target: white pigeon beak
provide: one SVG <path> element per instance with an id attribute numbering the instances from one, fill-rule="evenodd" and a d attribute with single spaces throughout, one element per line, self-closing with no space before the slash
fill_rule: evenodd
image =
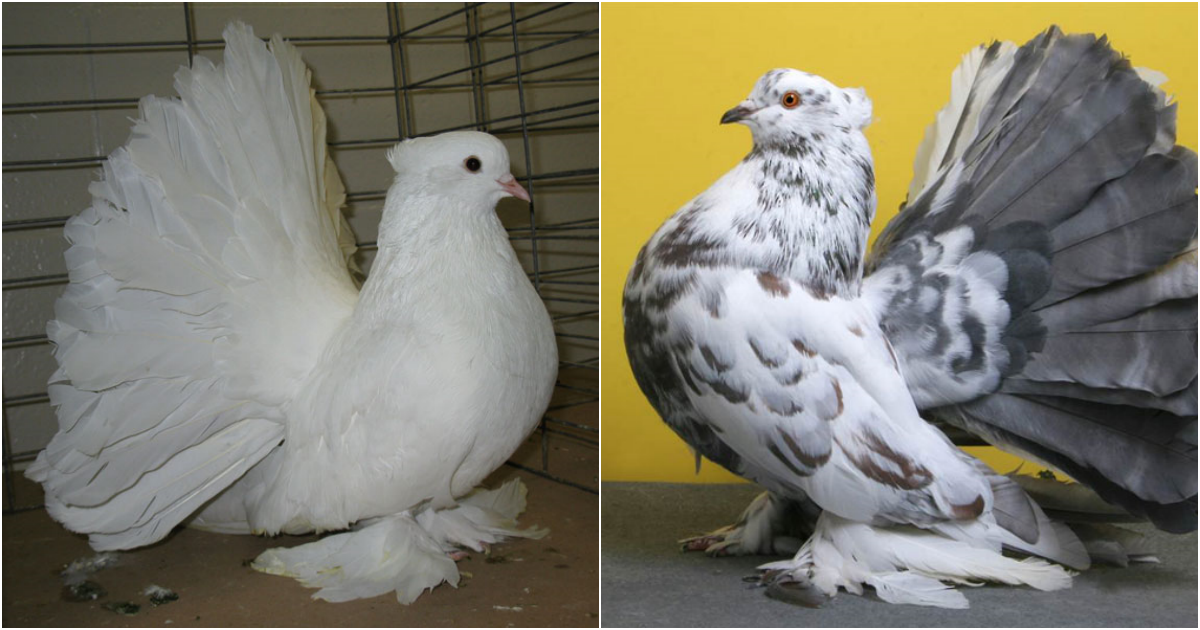
<path id="1" fill-rule="evenodd" d="M 509 195 L 530 203 L 531 199 L 529 193 L 521 186 L 511 174 L 507 174 L 496 180 L 503 190 Z"/>
<path id="2" fill-rule="evenodd" d="M 742 102 L 737 106 L 725 112 L 720 121 L 721 125 L 730 123 L 741 122 L 756 113 L 758 109 L 750 99 Z"/>

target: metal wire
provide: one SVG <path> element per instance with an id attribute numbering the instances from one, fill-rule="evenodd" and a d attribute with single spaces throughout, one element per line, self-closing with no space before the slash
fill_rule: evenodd
<path id="1" fill-rule="evenodd" d="M 323 104 L 338 99 L 393 95 L 396 119 L 395 135 L 329 142 L 336 161 L 338 151 L 389 146 L 404 138 L 432 135 L 458 129 L 478 129 L 500 136 L 520 136 L 523 148 L 524 184 L 530 192 L 568 187 L 598 192 L 599 167 L 581 168 L 539 172 L 535 168 L 533 136 L 598 131 L 598 29 L 555 29 L 556 17 L 598 11 L 597 6 L 562 3 L 519 7 L 514 4 L 470 3 L 447 5 L 440 15 L 408 27 L 401 4 L 385 2 L 388 36 L 330 35 L 285 38 L 300 47 L 333 45 L 388 46 L 391 63 L 391 85 L 370 85 L 317 90 L 317 97 Z M 598 335 L 579 331 L 579 323 L 598 332 L 598 281 L 582 278 L 598 276 L 599 264 L 548 268 L 542 264 L 542 249 L 550 243 L 599 243 L 598 207 L 589 218 L 540 224 L 532 203 L 526 224 L 508 227 L 510 241 L 526 243 L 531 251 L 529 275 L 551 312 L 560 343 L 582 342 L 596 356 L 560 362 L 560 370 L 590 374 L 597 388 L 559 381 L 551 413 L 560 414 L 598 403 Z M 185 51 L 190 65 L 199 51 L 223 48 L 223 41 L 196 37 L 196 5 L 181 3 L 185 39 L 104 43 L 56 42 L 3 45 L 3 56 L 66 55 Z M 553 469 L 548 446 L 550 437 L 598 448 L 598 427 L 547 413 L 540 426 L 541 468 L 510 462 L 514 467 L 596 494 L 595 479 L 580 481 Z M 37 449 L 13 453 L 9 410 L 50 403 L 46 391 L 11 394 L 6 382 L 3 396 L 5 513 L 30 509 L 16 497 L 13 481 L 16 465 L 36 457 Z M 418 128 L 413 96 L 462 89 L 471 90 L 472 119 L 435 129 Z M 122 98 L 66 99 L 4 102 L 3 115 L 136 109 L 140 94 Z M 468 52 L 469 63 L 414 81 L 413 54 L 417 45 L 461 43 Z M 41 173 L 100 166 L 106 155 L 3 160 L 4 174 Z M 67 274 L 47 273 L 4 278 L 5 310 L 25 302 L 27 291 L 67 284 Z M 529 107 L 528 90 L 556 86 L 592 86 L 596 96 L 550 106 Z M 60 208 L 44 217 L 2 220 L 4 235 L 62 228 L 75 208 Z M 519 112 L 505 115 L 489 115 L 489 93 L 496 88 L 516 89 Z M 50 344 L 46 334 L 5 334 L 2 347 L 6 353 Z M 387 190 L 347 190 L 347 204 L 383 200 Z M 465 35 L 443 33 L 459 19 L 466 23 Z M 361 252 L 373 252 L 374 241 L 358 242 Z M 575 68 L 569 76 L 555 76 L 555 69 Z M 512 51 L 497 53 L 497 45 L 509 44 Z M 566 323 L 575 325 L 567 331 L 557 329 Z M 511 65 L 513 72 L 495 72 Z"/>

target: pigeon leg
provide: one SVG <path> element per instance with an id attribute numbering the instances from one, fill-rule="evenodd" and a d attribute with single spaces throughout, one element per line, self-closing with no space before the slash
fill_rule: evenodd
<path id="1" fill-rule="evenodd" d="M 819 607 L 834 597 L 841 588 L 854 595 L 863 595 L 865 586 L 873 587 L 877 596 L 887 602 L 954 608 L 968 608 L 968 603 L 964 595 L 949 585 L 943 584 L 938 577 L 962 584 L 975 584 L 967 580 L 947 575 L 931 576 L 908 570 L 907 562 L 900 557 L 890 558 L 892 565 L 863 563 L 862 558 L 873 557 L 869 551 L 890 548 L 895 552 L 906 544 L 890 530 L 877 530 L 865 524 L 851 522 L 826 512 L 820 516 L 813 534 L 792 558 L 760 565 L 758 579 L 746 578 L 765 588 L 767 597 L 807 607 Z M 919 533 L 924 543 L 917 552 L 925 560 L 935 556 L 955 557 L 954 551 L 972 551 L 964 545 L 948 550 L 940 549 L 936 535 Z M 1000 554 L 988 551 L 984 553 L 1001 558 Z"/>
<path id="2" fill-rule="evenodd" d="M 758 585 L 766 588 L 766 595 L 771 598 L 806 607 L 818 608 L 831 599 L 837 593 L 836 586 L 830 592 L 816 585 L 813 580 L 814 566 L 812 547 L 814 540 L 810 538 L 796 553 L 791 560 L 781 561 L 759 566 L 760 575 L 755 578 L 747 578 L 747 581 L 756 581 Z"/>
<path id="3" fill-rule="evenodd" d="M 465 548 L 480 552 L 486 552 L 491 544 L 511 538 L 529 538 L 538 539 L 547 534 L 548 530 L 535 527 L 520 530 L 516 518 L 525 509 L 527 489 L 517 477 L 494 490 L 479 488 L 460 498 L 457 505 L 442 509 L 428 508 L 418 514 L 415 521 L 448 552 L 453 553 L 456 549 Z"/>
<path id="4" fill-rule="evenodd" d="M 733 525 L 722 527 L 707 534 L 680 540 L 684 551 L 703 551 L 711 556 L 762 555 L 791 555 L 797 552 L 804 537 L 811 532 L 811 519 L 807 515 L 807 505 L 768 492 L 764 492 L 755 498 Z"/>
<path id="5" fill-rule="evenodd" d="M 470 558 L 471 550 L 466 549 L 456 548 L 447 552 L 447 554 L 453 561 L 458 562 Z M 482 548 L 482 552 L 486 555 L 490 555 L 491 551 L 491 545 L 485 542 L 479 541 L 478 543 Z"/>
<path id="6" fill-rule="evenodd" d="M 840 589 L 861 596 L 868 585 L 882 601 L 894 603 L 963 609 L 969 606 L 967 599 L 955 586 L 976 586 L 989 582 L 1029 586 L 1047 592 L 1071 587 L 1071 573 L 1062 567 L 1035 557 L 1016 559 L 1008 557 L 979 537 L 968 537 L 961 541 L 949 536 L 959 530 L 946 529 L 946 533 L 914 527 L 877 528 L 865 523 L 854 522 L 825 511 L 818 520 L 816 530 L 793 558 L 761 565 L 759 584 L 767 587 L 769 596 L 801 603 L 816 600 L 816 590 L 831 598 Z M 977 523 L 970 526 L 983 527 L 988 525 Z"/>
<path id="7" fill-rule="evenodd" d="M 811 608 L 819 608 L 833 598 L 825 593 L 806 577 L 802 579 L 788 576 L 781 576 L 780 579 L 775 580 L 766 585 L 766 593 L 768 597 L 793 604 Z"/>
<path id="8" fill-rule="evenodd" d="M 344 533 L 324 537 L 318 541 L 296 547 L 270 549 L 258 556 L 251 566 L 261 572 L 295 578 L 306 586 L 321 589 L 312 597 L 334 602 L 371 597 L 394 591 L 399 603 L 410 604 L 423 592 L 445 582 L 457 586 L 460 576 L 454 561 L 445 552 L 439 542 L 432 537 L 407 512 L 373 520 L 367 526 Z"/>

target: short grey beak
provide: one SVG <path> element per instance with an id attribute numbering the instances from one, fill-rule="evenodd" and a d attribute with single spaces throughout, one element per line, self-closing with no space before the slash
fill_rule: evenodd
<path id="1" fill-rule="evenodd" d="M 758 111 L 749 106 L 745 101 L 737 106 L 725 112 L 720 121 L 721 124 L 725 124 L 739 122 Z"/>
<path id="2" fill-rule="evenodd" d="M 530 195 L 517 181 L 511 174 L 507 174 L 497 180 L 503 190 L 510 195 L 527 202 L 531 201 Z"/>

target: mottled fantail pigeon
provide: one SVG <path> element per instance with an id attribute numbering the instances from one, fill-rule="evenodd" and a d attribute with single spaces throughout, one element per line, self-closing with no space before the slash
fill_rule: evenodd
<path id="1" fill-rule="evenodd" d="M 243 24 L 227 27 L 224 65 L 216 66 L 199 57 L 175 76 L 180 99 L 144 98 L 129 144 L 109 156 L 101 180 L 92 185 L 93 205 L 67 223 L 69 284 L 48 327 L 59 365 L 49 387 L 61 429 L 27 474 L 45 486 L 48 512 L 99 550 L 129 549 L 157 542 L 180 523 L 225 533 L 296 534 L 355 528 L 299 547 L 266 551 L 253 566 L 323 588 L 315 596 L 338 601 L 391 592 L 404 604 L 443 581 L 458 583 L 458 570 L 447 552 L 540 531 L 515 529 L 515 516 L 525 507 L 524 488 L 516 480 L 496 491 L 472 491 L 528 436 L 548 404 L 558 367 L 551 320 L 521 266 L 493 209 L 502 197 L 530 198 L 509 172 L 509 155 L 500 141 L 484 133 L 458 132 L 401 142 L 387 154 L 398 175 L 387 193 L 371 275 L 359 291 L 349 270 L 355 242 L 339 209 L 346 195 L 325 144 L 326 123 L 298 51 L 275 36 L 269 49 Z"/>
<path id="2" fill-rule="evenodd" d="M 691 541 L 690 546 L 733 553 L 780 552 L 786 528 L 811 534 L 792 559 L 762 566 L 769 593 L 813 605 L 843 589 L 859 594 L 869 584 L 886 601 L 966 608 L 966 598 L 947 584 L 998 582 L 1051 590 L 1070 586 L 1068 567 L 1086 569 L 1091 558 L 1073 531 L 1049 518 L 1018 484 L 958 449 L 924 417 L 939 419 L 1066 473 L 1125 511 L 1175 533 L 1196 529 L 1196 155 L 1174 143 L 1175 107 L 1100 37 L 1066 36 L 1053 27 L 1021 48 L 998 43 L 971 51 L 954 74 L 951 101 L 937 116 L 918 152 L 908 203 L 865 255 L 876 202 L 871 153 L 862 130 L 871 121 L 871 105 L 862 90 L 840 88 L 819 77 L 795 70 L 772 70 L 759 80 L 748 98 L 720 119 L 747 125 L 753 133 L 754 148 L 737 166 L 667 220 L 636 257 L 623 297 L 626 349 L 639 385 L 659 414 L 697 453 L 767 488 L 737 525 Z"/>

